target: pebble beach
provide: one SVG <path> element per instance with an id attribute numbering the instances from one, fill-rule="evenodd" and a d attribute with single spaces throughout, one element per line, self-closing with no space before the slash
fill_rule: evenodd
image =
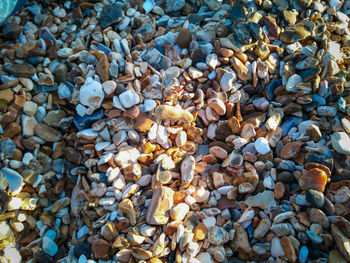
<path id="1" fill-rule="evenodd" d="M 40 1 L 31 0 L 0 27 L 0 263 L 166 263 L 256 263 L 350 263 L 350 0 L 132 0 Z"/>

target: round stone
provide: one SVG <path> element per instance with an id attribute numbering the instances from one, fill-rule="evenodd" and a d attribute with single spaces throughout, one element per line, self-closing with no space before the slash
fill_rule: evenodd
<path id="1" fill-rule="evenodd" d="M 337 132 L 333 134 L 332 133 L 331 140 L 333 148 L 333 149 L 339 153 L 344 154 L 350 154 L 350 138 L 347 133 L 343 132 Z"/>
<path id="2" fill-rule="evenodd" d="M 325 199 L 323 193 L 316 190 L 310 189 L 306 191 L 306 200 L 314 207 L 320 208 L 324 206 L 325 202 Z"/>
<path id="3" fill-rule="evenodd" d="M 254 145 L 257 152 L 264 155 L 265 154 L 269 153 L 270 151 L 271 150 L 267 139 L 263 137 L 259 137 L 255 142 Z"/>

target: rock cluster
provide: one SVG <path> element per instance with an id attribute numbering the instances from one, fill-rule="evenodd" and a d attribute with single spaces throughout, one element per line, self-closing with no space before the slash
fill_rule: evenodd
<path id="1" fill-rule="evenodd" d="M 350 76 L 348 68 L 350 61 L 350 0 L 279 0 L 223 1 L 209 0 L 125 1 L 75 1 L 41 2 L 31 1 L 2 27 L 0 38 L 0 196 L 1 200 L 0 233 L 1 262 L 148 262 L 152 263 L 163 262 L 350 262 Z"/>

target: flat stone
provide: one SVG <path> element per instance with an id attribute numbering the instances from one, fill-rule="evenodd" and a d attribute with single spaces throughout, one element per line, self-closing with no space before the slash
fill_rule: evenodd
<path id="1" fill-rule="evenodd" d="M 53 240 L 46 236 L 44 236 L 42 240 L 42 245 L 44 252 L 51 256 L 53 256 L 57 253 L 58 249 L 58 247 L 56 243 Z"/>
<path id="2" fill-rule="evenodd" d="M 151 202 L 147 209 L 147 213 L 146 217 L 147 223 L 154 225 L 163 225 L 167 223 L 169 219 L 169 214 L 170 210 L 173 206 L 173 194 L 174 194 L 173 190 L 169 188 L 164 186 L 160 186 L 155 189 L 153 193 Z"/>
<path id="3" fill-rule="evenodd" d="M 217 226 L 212 226 L 209 230 L 207 235 L 208 237 L 209 242 L 214 245 L 222 245 L 227 242 L 228 242 L 229 238 L 229 235 L 225 229 L 221 227 Z"/>
<path id="4" fill-rule="evenodd" d="M 55 129 L 43 123 L 40 123 L 35 126 L 34 131 L 35 135 L 39 136 L 42 139 L 47 142 L 56 142 L 61 140 L 62 138 L 62 133 Z"/>
<path id="5" fill-rule="evenodd" d="M 92 248 L 93 254 L 96 259 L 108 259 L 111 247 L 109 243 L 103 239 L 99 239 L 92 244 Z"/>
<path id="6" fill-rule="evenodd" d="M 142 53 L 142 56 L 143 60 L 148 62 L 151 66 L 158 70 L 162 69 L 166 70 L 167 69 L 171 66 L 171 62 L 169 58 L 166 57 L 162 54 L 156 49 L 154 48 L 150 48 L 152 49 L 148 49 Z"/>
<path id="7" fill-rule="evenodd" d="M 35 68 L 32 65 L 25 63 L 21 64 L 11 64 L 7 65 L 4 67 L 5 71 L 6 71 L 12 75 L 18 77 L 29 78 L 33 76 L 35 72 Z"/>
<path id="8" fill-rule="evenodd" d="M 186 187 L 188 187 L 192 180 L 193 180 L 195 167 L 195 160 L 193 156 L 190 156 L 188 157 L 182 161 L 181 166 L 181 178 L 182 184 Z"/>
<path id="9" fill-rule="evenodd" d="M 266 191 L 259 193 L 256 195 L 248 197 L 245 201 L 245 204 L 252 207 L 259 207 L 263 209 L 271 207 L 277 204 L 274 198 L 274 192 L 269 190 L 266 190 Z"/>
<path id="10" fill-rule="evenodd" d="M 105 28 L 109 26 L 122 20 L 124 16 L 124 13 L 123 9 L 124 3 L 120 2 L 117 2 L 117 3 L 110 5 L 105 5 L 102 10 L 100 18 L 100 26 L 103 28 Z"/>

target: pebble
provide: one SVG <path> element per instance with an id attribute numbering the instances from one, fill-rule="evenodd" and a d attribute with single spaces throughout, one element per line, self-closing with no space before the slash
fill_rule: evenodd
<path id="1" fill-rule="evenodd" d="M 332 133 L 331 139 L 332 145 L 334 150 L 342 154 L 350 154 L 350 137 L 344 132 L 337 132 L 333 134 Z"/>
<path id="2" fill-rule="evenodd" d="M 138 104 L 140 100 L 139 97 L 135 91 L 131 90 L 128 90 L 119 95 L 119 99 L 123 107 L 128 108 L 130 108 L 135 105 Z"/>
<path id="3" fill-rule="evenodd" d="M 254 145 L 257 152 L 264 155 L 265 154 L 269 153 L 271 149 L 270 148 L 269 144 L 266 138 L 260 137 L 255 141 Z"/>
<path id="4" fill-rule="evenodd" d="M 58 247 L 56 243 L 53 240 L 46 236 L 44 236 L 42 240 L 42 247 L 44 252 L 51 256 L 54 256 L 58 251 Z"/>
<path id="5" fill-rule="evenodd" d="M 104 98 L 104 93 L 101 84 L 91 78 L 87 78 L 83 86 L 80 88 L 79 93 L 79 98 L 81 103 L 89 108 L 92 112 L 100 107 L 102 102 Z"/>

